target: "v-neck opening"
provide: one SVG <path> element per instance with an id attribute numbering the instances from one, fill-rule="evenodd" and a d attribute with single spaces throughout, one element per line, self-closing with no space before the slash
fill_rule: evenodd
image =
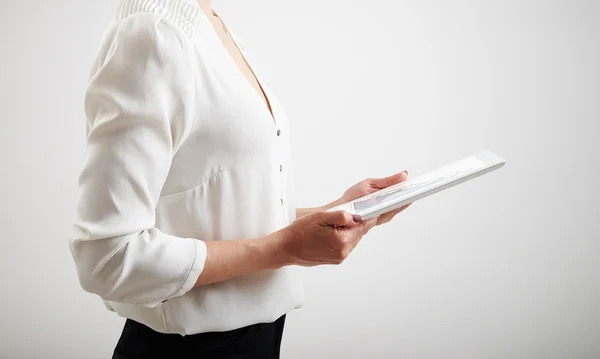
<path id="1" fill-rule="evenodd" d="M 221 46 L 224 53 L 232 65 L 236 68 L 239 75 L 261 103 L 266 109 L 266 111 L 269 115 L 274 125 L 278 125 L 276 119 L 271 101 L 264 86 L 247 58 L 244 52 L 220 15 L 215 11 L 211 9 L 212 13 L 219 21 L 221 23 L 226 34 L 231 40 L 244 61 L 249 70 L 252 74 L 260 89 L 264 97 L 264 99 L 260 97 L 260 93 L 256 90 L 251 82 L 229 52 L 227 48 L 218 34 L 209 18 L 201 8 L 199 10 L 201 14 L 207 22 Z"/>

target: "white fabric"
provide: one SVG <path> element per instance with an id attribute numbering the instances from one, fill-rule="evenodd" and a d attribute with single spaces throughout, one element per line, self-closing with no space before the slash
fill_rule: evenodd
<path id="1" fill-rule="evenodd" d="M 261 82 L 271 104 L 275 120 L 271 116 L 265 103 L 231 58 L 206 16 L 193 1 L 169 0 L 122 0 L 115 19 L 107 29 L 91 74 L 85 101 L 87 124 L 86 160 L 80 178 L 80 191 L 70 246 L 82 287 L 102 298 L 109 309 L 164 333 L 190 334 L 233 329 L 255 323 L 272 321 L 303 304 L 302 286 L 292 267 L 250 275 L 198 288 L 193 287 L 204 266 L 206 255 L 205 241 L 226 240 L 261 237 L 288 225 L 295 219 L 291 157 L 289 143 L 289 126 L 285 112 L 265 84 Z M 247 54 L 243 52 L 253 69 L 259 72 Z"/>

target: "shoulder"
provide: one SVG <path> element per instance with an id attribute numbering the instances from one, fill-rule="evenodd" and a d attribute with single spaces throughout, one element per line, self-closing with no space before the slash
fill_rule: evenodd
<path id="1" fill-rule="evenodd" d="M 198 25 L 201 10 L 196 6 L 191 5 L 181 0 L 119 0 L 119 5 L 116 16 L 114 26 L 115 30 L 121 32 L 126 32 L 132 35 L 142 36 L 146 36 L 150 35 L 154 32 L 173 32 L 180 36 L 188 38 L 192 36 Z"/>
<path id="2" fill-rule="evenodd" d="M 183 55 L 188 52 L 191 43 L 189 40 L 198 26 L 200 9 L 181 0 L 119 0 L 119 4 L 114 18 L 105 30 L 100 47 L 97 52 L 95 61 L 92 67 L 90 77 L 110 60 L 119 60 L 118 64 L 127 62 L 122 59 L 127 59 L 131 62 L 145 62 L 147 58 L 166 63 L 180 61 Z"/>

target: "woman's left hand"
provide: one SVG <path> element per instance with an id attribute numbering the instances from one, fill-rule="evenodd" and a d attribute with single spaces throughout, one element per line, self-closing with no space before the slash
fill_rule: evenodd
<path id="1" fill-rule="evenodd" d="M 331 204 L 331 207 L 347 202 L 379 190 L 396 184 L 405 181 L 408 176 L 408 171 L 404 171 L 391 176 L 383 178 L 368 178 L 358 183 L 346 190 L 342 196 Z M 409 206 L 411 205 L 409 204 L 400 208 L 383 214 L 379 216 L 377 223 L 379 225 L 389 222 L 395 215 L 401 212 Z"/>

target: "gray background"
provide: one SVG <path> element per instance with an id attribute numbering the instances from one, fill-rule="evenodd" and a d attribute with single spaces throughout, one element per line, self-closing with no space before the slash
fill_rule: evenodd
<path id="1" fill-rule="evenodd" d="M 275 90 L 293 121 L 297 190 L 302 206 L 317 206 L 338 197 L 349 186 L 366 177 L 388 175 L 407 168 L 413 176 L 481 149 L 490 149 L 509 160 L 501 170 L 415 204 L 392 223 L 372 231 L 342 266 L 305 269 L 307 304 L 289 316 L 283 343 L 283 358 L 545 358 L 600 358 L 600 232 L 598 201 L 600 114 L 600 1 L 420 1 L 280 0 L 242 1 L 215 1 L 214 5 L 245 44 L 264 80 Z M 106 25 L 115 9 L 116 1 L 2 1 L 0 15 L 0 100 L 1 223 L 0 228 L 0 358 L 109 358 L 124 320 L 105 310 L 100 299 L 81 291 L 67 244 L 84 149 L 84 123 L 82 99 L 89 68 Z"/>

